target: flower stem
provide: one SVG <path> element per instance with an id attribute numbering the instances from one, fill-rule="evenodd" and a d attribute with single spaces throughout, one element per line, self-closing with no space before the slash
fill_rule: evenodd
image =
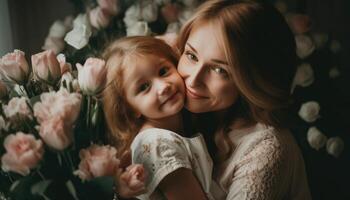
<path id="1" fill-rule="evenodd" d="M 42 179 L 44 182 L 46 179 L 44 175 L 43 175 L 39 169 L 36 170 L 36 171 L 38 174 Z"/>

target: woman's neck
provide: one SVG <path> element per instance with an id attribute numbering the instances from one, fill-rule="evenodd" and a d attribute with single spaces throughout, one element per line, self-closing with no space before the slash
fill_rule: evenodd
<path id="1" fill-rule="evenodd" d="M 166 129 L 172 131 L 181 135 L 183 135 L 184 131 L 183 128 L 183 124 L 182 115 L 180 111 L 179 113 L 178 113 L 174 115 L 158 119 L 146 119 L 145 122 L 141 128 L 141 131 L 146 129 L 153 128 L 159 128 Z"/>

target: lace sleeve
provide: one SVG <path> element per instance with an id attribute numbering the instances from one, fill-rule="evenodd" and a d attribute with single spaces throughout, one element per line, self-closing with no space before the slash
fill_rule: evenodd
<path id="1" fill-rule="evenodd" d="M 254 144 L 250 150 L 243 156 L 234 170 L 231 184 L 229 188 L 227 199 L 234 200 L 253 200 L 257 199 L 261 200 L 280 199 L 280 192 L 284 190 L 279 187 L 284 187 L 281 181 L 286 170 L 284 156 L 285 152 L 280 143 L 276 142 L 276 138 L 266 138 L 258 143 Z"/>
<path id="2" fill-rule="evenodd" d="M 143 164 L 147 172 L 147 178 L 146 182 L 147 194 L 151 195 L 158 185 L 163 178 L 167 175 L 182 167 L 185 168 L 191 169 L 190 157 L 186 149 L 186 146 L 181 137 L 174 133 L 166 130 L 158 129 L 151 129 L 155 132 L 150 133 L 150 131 L 137 136 L 133 142 L 131 149 L 132 151 L 132 159 L 133 163 Z"/>

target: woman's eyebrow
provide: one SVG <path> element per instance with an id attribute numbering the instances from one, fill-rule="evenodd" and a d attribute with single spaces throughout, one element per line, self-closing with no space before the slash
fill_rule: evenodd
<path id="1" fill-rule="evenodd" d="M 197 55 L 197 52 L 195 48 L 190 44 L 187 42 L 186 45 L 190 47 L 190 49 L 196 53 Z"/>
<path id="2" fill-rule="evenodd" d="M 218 59 L 211 59 L 211 61 L 219 64 L 228 65 L 228 62 Z M 186 45 L 193 51 L 197 54 L 198 54 L 198 53 L 194 47 L 189 43 L 187 41 Z"/>

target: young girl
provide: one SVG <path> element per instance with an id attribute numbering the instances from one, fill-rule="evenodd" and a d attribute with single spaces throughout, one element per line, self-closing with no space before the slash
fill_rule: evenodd
<path id="1" fill-rule="evenodd" d="M 103 56 L 108 67 L 107 78 L 107 85 L 103 95 L 105 115 L 109 129 L 114 139 L 120 155 L 131 147 L 132 163 L 142 164 L 147 172 L 146 187 L 146 193 L 138 197 L 142 199 L 202 199 L 211 198 L 209 191 L 212 168 L 212 162 L 207 151 L 203 138 L 199 135 L 192 138 L 186 138 L 179 135 L 184 133 L 181 111 L 184 105 L 185 95 L 185 89 L 183 81 L 176 69 L 178 57 L 169 46 L 162 41 L 151 37 L 136 36 L 117 40 L 107 48 Z M 127 193 L 120 196 L 126 197 Z M 119 192 L 123 190 L 116 188 Z"/>

